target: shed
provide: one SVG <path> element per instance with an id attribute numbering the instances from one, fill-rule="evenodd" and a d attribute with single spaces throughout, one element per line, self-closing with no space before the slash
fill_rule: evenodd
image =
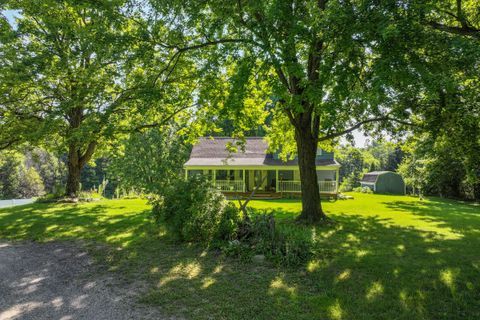
<path id="1" fill-rule="evenodd" d="M 405 195 L 405 184 L 403 179 L 400 174 L 390 171 L 374 171 L 372 172 L 366 173 L 360 182 L 362 187 L 368 187 L 376 193 L 392 194 L 401 195 Z"/>

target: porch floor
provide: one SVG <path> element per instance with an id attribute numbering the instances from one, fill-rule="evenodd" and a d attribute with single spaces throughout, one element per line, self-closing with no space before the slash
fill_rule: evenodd
<path id="1" fill-rule="evenodd" d="M 301 192 L 285 192 L 263 191 L 257 191 L 252 198 L 253 199 L 266 200 L 271 199 L 294 198 L 301 198 Z M 236 199 L 240 196 L 240 199 L 245 199 L 251 196 L 251 192 L 240 192 L 226 191 L 222 191 L 225 196 L 229 199 Z M 334 192 L 320 192 L 321 197 L 326 198 L 336 198 L 338 193 Z"/>

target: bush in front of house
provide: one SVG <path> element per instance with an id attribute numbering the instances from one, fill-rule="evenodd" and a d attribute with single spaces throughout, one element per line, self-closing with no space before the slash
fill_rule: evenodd
<path id="1" fill-rule="evenodd" d="M 277 223 L 272 213 L 258 212 L 252 212 L 250 221 L 243 221 L 242 226 L 242 233 L 238 239 L 230 242 L 223 248 L 223 252 L 229 256 L 237 257 L 243 260 L 248 259 L 255 255 L 263 255 L 267 259 L 280 265 L 289 266 L 296 266 L 301 265 L 307 262 L 311 256 L 313 244 L 308 232 L 304 231 L 301 226 L 283 223 Z"/>
<path id="2" fill-rule="evenodd" d="M 311 237 L 298 225 L 282 223 L 278 224 L 271 213 L 250 210 L 248 219 L 241 215 L 238 208 L 231 202 L 227 201 L 224 195 L 218 190 L 211 187 L 211 182 L 200 176 L 196 176 L 186 180 L 180 179 L 167 188 L 162 190 L 162 194 L 150 200 L 153 205 L 152 215 L 156 222 L 165 226 L 171 236 L 179 241 L 205 243 L 221 249 L 225 255 L 238 258 L 245 261 L 251 261 L 253 256 L 260 255 L 271 262 L 287 266 L 296 266 L 305 263 L 311 255 L 312 243 Z"/>
<path id="3" fill-rule="evenodd" d="M 356 187 L 358 188 L 354 188 L 353 191 L 356 192 L 364 193 L 369 194 L 373 194 L 373 191 L 368 187 Z"/>
<path id="4" fill-rule="evenodd" d="M 181 241 L 194 242 L 209 242 L 221 240 L 235 240 L 240 220 L 239 211 L 232 203 L 228 202 L 223 194 L 219 191 L 211 187 L 211 183 L 204 178 L 196 176 L 186 180 L 180 179 L 174 182 L 170 186 L 163 190 L 162 194 L 151 200 L 153 205 L 152 214 L 157 223 L 163 223 L 172 235 Z"/>

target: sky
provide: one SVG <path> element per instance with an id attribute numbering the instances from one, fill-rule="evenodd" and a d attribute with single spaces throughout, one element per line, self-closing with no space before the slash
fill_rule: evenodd
<path id="1" fill-rule="evenodd" d="M 367 139 L 372 140 L 371 138 L 367 136 L 367 137 L 361 132 L 359 130 L 355 130 L 354 132 L 353 130 L 354 141 L 355 139 L 355 145 L 358 147 L 364 147 L 365 143 L 366 143 Z"/>
<path id="2" fill-rule="evenodd" d="M 7 19 L 8 20 L 10 24 L 14 25 L 15 23 L 15 16 L 19 14 L 19 12 L 14 10 L 5 10 L 1 13 L 4 14 Z"/>

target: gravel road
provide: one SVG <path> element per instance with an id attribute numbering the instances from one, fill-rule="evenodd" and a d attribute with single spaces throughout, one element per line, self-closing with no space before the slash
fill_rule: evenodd
<path id="1" fill-rule="evenodd" d="M 37 243 L 16 243 L 0 242 L 0 320 L 27 319 L 113 319 L 117 320 L 128 319 L 164 319 L 157 309 L 145 306 L 137 302 L 139 288 L 133 284 L 127 284 L 114 278 L 112 274 L 96 272 L 97 267 L 80 244 L 71 242 Z"/>

